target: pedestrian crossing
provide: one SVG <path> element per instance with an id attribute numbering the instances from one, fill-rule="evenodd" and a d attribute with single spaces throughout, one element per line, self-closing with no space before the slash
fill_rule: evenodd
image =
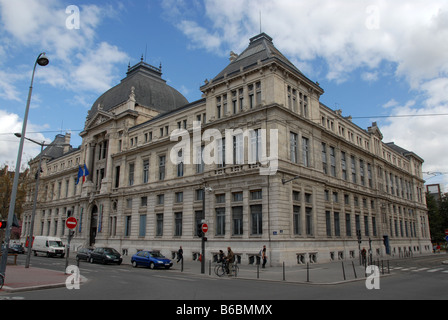
<path id="1" fill-rule="evenodd" d="M 409 272 L 417 273 L 419 272 L 436 273 L 448 273 L 448 266 L 446 267 L 432 267 L 434 268 L 426 267 L 421 267 L 415 266 L 409 267 L 399 266 L 390 267 L 391 272 L 392 271 Z"/>

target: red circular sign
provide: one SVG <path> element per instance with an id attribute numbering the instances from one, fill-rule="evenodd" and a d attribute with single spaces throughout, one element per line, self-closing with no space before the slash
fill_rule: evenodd
<path id="1" fill-rule="evenodd" d="M 66 225 L 68 229 L 75 229 L 77 225 L 77 219 L 73 217 L 69 217 L 66 221 Z"/>
<path id="2" fill-rule="evenodd" d="M 205 234 L 208 230 L 208 225 L 204 223 L 203 225 L 202 223 L 202 230 Z"/>

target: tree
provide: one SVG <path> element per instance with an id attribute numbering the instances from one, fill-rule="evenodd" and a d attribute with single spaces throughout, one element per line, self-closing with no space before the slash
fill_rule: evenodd
<path id="1" fill-rule="evenodd" d="M 442 196 L 440 200 L 435 199 L 435 197 L 428 193 L 426 197 L 427 201 L 428 211 L 428 216 L 431 235 L 431 239 L 433 243 L 441 243 L 445 242 L 445 230 L 448 229 L 448 197 L 446 194 Z"/>
<path id="2" fill-rule="evenodd" d="M 0 169 L 0 216 L 1 220 L 7 220 L 9 212 L 9 207 L 11 196 L 14 176 L 14 172 L 8 170 L 8 166 L 6 165 Z M 25 205 L 28 176 L 29 170 L 24 171 L 26 172 L 21 173 L 19 179 L 19 183 L 16 197 L 15 208 L 15 213 L 18 220 L 21 220 L 23 211 L 23 205 Z"/>

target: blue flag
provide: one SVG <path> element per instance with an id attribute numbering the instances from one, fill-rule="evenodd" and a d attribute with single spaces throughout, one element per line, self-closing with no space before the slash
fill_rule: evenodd
<path id="1" fill-rule="evenodd" d="M 78 185 L 80 179 L 83 175 L 83 171 L 80 165 L 79 167 L 78 174 L 76 182 L 76 185 Z"/>
<path id="2" fill-rule="evenodd" d="M 84 165 L 84 170 L 83 179 L 83 184 L 85 181 L 86 176 L 90 175 L 89 174 L 89 172 L 85 164 Z"/>

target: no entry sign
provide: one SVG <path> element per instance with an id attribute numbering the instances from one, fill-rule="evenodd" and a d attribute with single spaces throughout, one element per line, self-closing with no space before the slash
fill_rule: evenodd
<path id="1" fill-rule="evenodd" d="M 73 217 L 69 217 L 66 221 L 66 227 L 69 229 L 75 229 L 77 225 L 77 219 Z"/>
<path id="2" fill-rule="evenodd" d="M 208 225 L 204 223 L 203 225 L 202 223 L 202 229 L 203 233 L 206 233 L 208 230 Z"/>

